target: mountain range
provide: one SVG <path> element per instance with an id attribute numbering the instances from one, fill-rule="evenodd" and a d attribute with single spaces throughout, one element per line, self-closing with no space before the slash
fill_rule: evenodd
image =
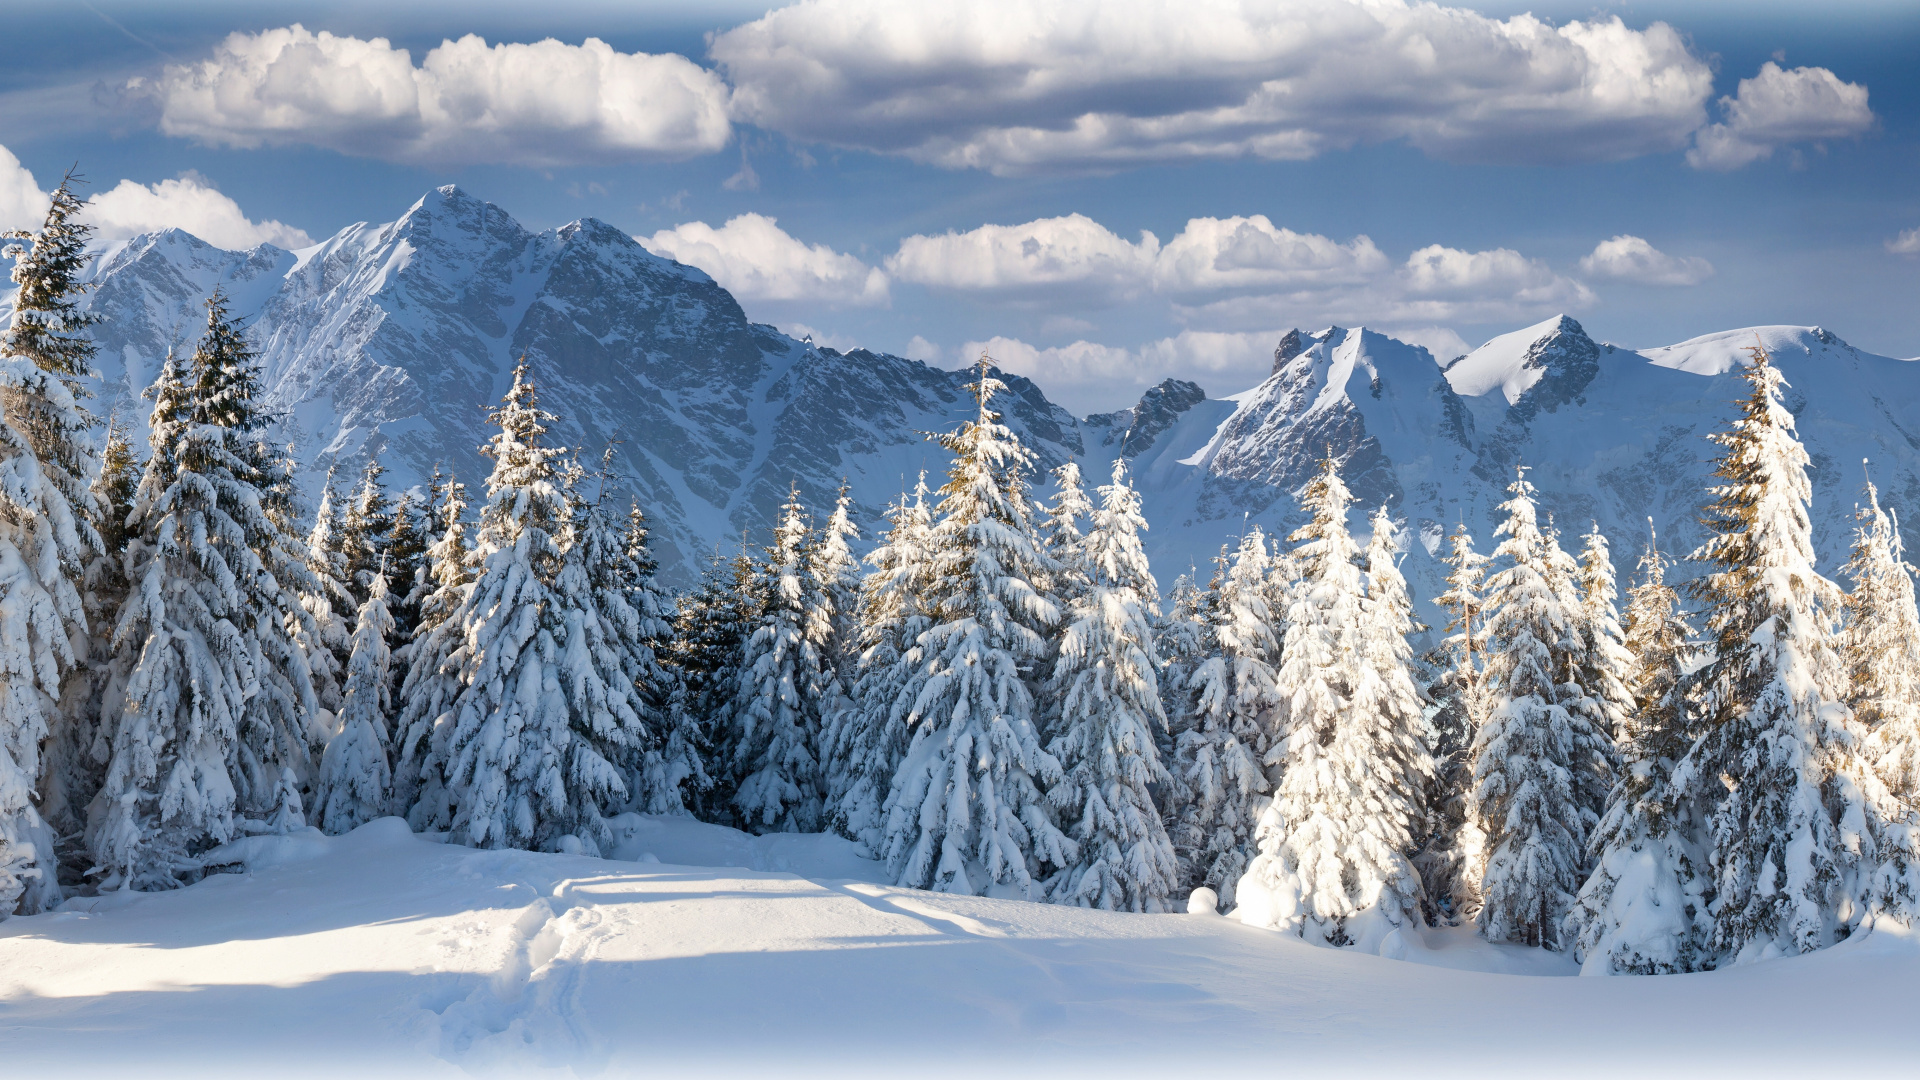
<path id="1" fill-rule="evenodd" d="M 146 388 L 170 348 L 191 348 L 204 324 L 203 299 L 223 288 L 260 353 L 267 399 L 280 410 L 308 490 L 317 492 L 331 468 L 351 477 L 376 452 L 399 488 L 420 484 L 439 466 L 478 488 L 486 475 L 487 411 L 505 391 L 518 358 L 531 363 L 557 441 L 580 448 L 589 468 L 615 444 L 611 497 L 639 499 L 655 523 L 656 549 L 668 582 L 687 585 L 713 553 L 757 541 L 790 490 L 823 511 L 844 483 L 870 538 L 884 508 L 924 469 L 936 487 L 947 460 L 923 433 L 950 429 L 973 413 L 968 374 L 870 350 L 835 351 L 750 321 L 734 298 L 702 271 L 650 253 L 622 231 L 591 218 L 539 233 L 455 187 L 441 187 L 386 225 L 355 224 L 310 249 L 223 251 L 177 230 L 142 235 L 100 251 L 89 268 L 100 343 L 98 406 L 141 428 Z M 1753 326 L 1640 352 L 1592 340 L 1575 319 L 1558 315 L 1450 359 L 1362 327 L 1289 332 L 1277 342 L 1271 374 L 1256 387 L 1216 400 L 1192 382 L 1167 379 L 1128 410 L 1075 418 L 1030 380 L 1002 373 L 1010 392 L 998 402 L 1045 469 L 1077 459 L 1090 483 L 1104 482 L 1116 458 L 1130 463 L 1152 528 L 1147 546 L 1163 586 L 1192 567 L 1205 576 L 1218 549 L 1253 524 L 1282 535 L 1300 523 L 1292 495 L 1329 453 L 1366 509 L 1384 504 L 1409 523 L 1408 577 L 1423 597 L 1439 591 L 1441 539 L 1460 521 L 1490 551 L 1495 508 L 1521 465 L 1571 547 L 1595 523 L 1613 539 L 1616 566 L 1629 572 L 1652 525 L 1666 551 L 1684 554 L 1703 537 L 1696 516 L 1710 478 L 1708 433 L 1725 426 L 1744 390 L 1736 375 L 1750 345 L 1765 345 L 1791 385 L 1786 397 L 1812 459 L 1815 540 L 1829 575 L 1844 561 L 1868 460 L 1884 501 L 1903 511 L 1920 504 L 1920 363 L 1864 353 L 1821 327 Z"/>

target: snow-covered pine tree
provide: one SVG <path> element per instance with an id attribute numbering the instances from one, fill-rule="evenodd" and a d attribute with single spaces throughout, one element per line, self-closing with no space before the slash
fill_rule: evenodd
<path id="1" fill-rule="evenodd" d="M 1205 629 L 1203 619 L 1208 594 L 1193 580 L 1196 572 L 1190 565 L 1188 572 L 1179 576 L 1168 591 L 1164 613 L 1156 624 L 1154 638 L 1158 652 L 1162 706 L 1169 725 L 1155 737 L 1163 761 L 1170 770 L 1162 801 L 1166 824 L 1170 830 L 1176 819 L 1175 808 L 1184 804 L 1184 788 L 1174 771 L 1176 759 L 1174 740 L 1181 726 L 1182 687 L 1204 655 Z"/>
<path id="2" fill-rule="evenodd" d="M 1564 948 L 1563 921 L 1586 875 L 1588 838 L 1598 822 L 1598 810 L 1581 796 L 1588 786 L 1605 781 L 1612 744 L 1591 722 L 1572 669 L 1578 613 L 1567 609 L 1566 596 L 1578 597 L 1571 585 L 1555 586 L 1564 573 L 1553 553 L 1557 545 L 1538 526 L 1532 488 L 1522 468 L 1500 508 L 1507 516 L 1496 532 L 1505 537 L 1493 554 L 1507 565 L 1486 583 L 1487 661 L 1484 673 L 1493 708 L 1477 734 L 1472 753 L 1475 807 L 1488 840 L 1478 927 L 1486 939 L 1558 950 Z"/>
<path id="3" fill-rule="evenodd" d="M 1331 459 L 1303 492 L 1302 505 L 1312 519 L 1294 535 L 1293 557 L 1301 575 L 1291 610 L 1277 683 L 1286 712 L 1287 739 L 1268 755 L 1271 762 L 1285 762 L 1278 789 L 1258 828 L 1259 852 L 1237 889 L 1242 921 L 1295 934 L 1314 942 L 1376 950 L 1392 931 L 1420 918 L 1420 883 L 1411 861 L 1432 766 L 1420 693 L 1411 679 L 1411 653 L 1404 636 L 1412 629 L 1411 603 L 1396 564 L 1397 529 L 1383 511 L 1373 520 L 1374 538 L 1367 551 L 1372 588 L 1363 591 L 1357 547 L 1345 523 L 1350 496 Z"/>
<path id="4" fill-rule="evenodd" d="M 1035 530 L 1024 477 L 1034 458 L 991 408 L 992 397 L 1003 388 L 983 355 L 973 387 L 980 412 L 957 431 L 934 438 L 955 457 L 930 536 L 931 585 L 924 600 L 931 622 L 907 654 L 910 745 L 890 787 L 881 851 L 899 885 L 975 895 L 994 887 L 1025 898 L 1035 892 L 1035 877 L 1071 861 L 1073 850 L 1046 805 L 1045 790 L 1060 779 L 1059 763 L 1041 745 L 1031 666 L 1044 658 L 1047 635 L 1062 616 L 1045 584 L 1058 569 Z"/>
<path id="5" fill-rule="evenodd" d="M 1847 622 L 1842 641 L 1847 677 L 1846 701 L 1866 736 L 1861 755 L 1848 763 L 1850 778 L 1861 785 L 1875 810 L 1881 866 L 1871 890 L 1871 902 L 1897 917 L 1910 920 L 1920 909 L 1920 612 L 1916 612 L 1912 567 L 1905 560 L 1897 520 L 1879 503 L 1876 487 L 1869 481 L 1846 573 L 1855 585 L 1845 600 Z"/>
<path id="6" fill-rule="evenodd" d="M 1743 375 L 1752 390 L 1729 429 L 1709 437 L 1722 448 L 1704 518 L 1711 536 L 1691 557 L 1713 569 L 1694 583 L 1694 596 L 1703 603 L 1715 657 L 1689 677 L 1689 694 L 1704 718 L 1702 735 L 1673 773 L 1677 795 L 1704 808 L 1713 923 L 1710 946 L 1723 962 L 1741 963 L 1820 948 L 1843 936 L 1859 907 L 1853 889 L 1864 828 L 1862 798 L 1845 774 L 1846 758 L 1857 751 L 1855 725 L 1844 705 L 1845 669 L 1834 642 L 1833 617 L 1843 604 L 1839 589 L 1815 571 L 1809 514 L 1808 459 L 1779 393 L 1784 379 L 1758 344 Z"/>
<path id="7" fill-rule="evenodd" d="M 821 827 L 824 797 L 819 757 L 822 699 L 828 674 L 812 630 L 821 601 L 806 565 L 815 540 L 794 487 L 751 589 L 760 600 L 760 616 L 744 644 L 730 716 L 731 767 L 737 780 L 732 802 L 745 828 L 755 832 L 813 832 Z"/>
<path id="8" fill-rule="evenodd" d="M 1238 883 L 1254 853 L 1256 826 L 1272 799 L 1275 778 L 1263 764 L 1270 750 L 1281 742 L 1280 700 L 1274 675 L 1280 651 L 1267 598 L 1269 560 L 1264 536 L 1256 526 L 1244 535 L 1229 564 L 1224 551 L 1203 610 L 1202 654 L 1185 678 L 1176 723 L 1174 773 L 1184 795 L 1170 830 L 1186 889 L 1204 886 L 1214 889 L 1224 909 L 1233 908 Z"/>
<path id="9" fill-rule="evenodd" d="M 1626 647 L 1617 604 L 1618 591 L 1608 541 L 1596 523 L 1584 537 L 1576 581 L 1580 597 L 1579 613 L 1581 654 L 1576 661 L 1577 678 L 1587 697 L 1590 721 L 1611 740 L 1618 741 L 1621 727 L 1636 706 L 1627 680 L 1634 659 Z"/>
<path id="10" fill-rule="evenodd" d="M 82 206 L 70 189 L 76 177 L 68 173 L 56 191 L 41 230 L 9 233 L 4 238 L 27 241 L 0 252 L 13 261 L 13 312 L 0 342 L 0 489 L 5 491 L 6 511 L 0 524 L 0 562 L 9 569 L 0 587 L 0 919 L 16 911 L 34 913 L 60 901 L 54 834 L 41 814 L 36 786 L 42 776 L 42 742 L 76 745 L 84 736 L 67 732 L 57 708 L 64 680 L 86 659 L 74 646 L 86 642 L 87 626 L 78 580 L 90 555 L 102 550 L 94 522 L 98 509 L 89 484 L 98 465 L 86 432 L 98 422 L 81 404 L 95 346 L 86 330 L 98 318 L 78 307 L 89 227 L 74 219 Z"/>
<path id="11" fill-rule="evenodd" d="M 1439 707 L 1431 719 L 1436 777 L 1428 804 L 1426 845 L 1415 861 L 1421 872 L 1428 920 L 1454 922 L 1477 915 L 1480 905 L 1479 887 L 1485 871 L 1486 838 L 1472 805 L 1471 746 L 1490 709 L 1484 676 L 1485 628 L 1482 593 L 1489 559 L 1474 550 L 1472 537 L 1461 522 L 1449 540 L 1447 589 L 1434 600 L 1450 616 L 1437 665 L 1443 669 L 1428 693 Z"/>
<path id="12" fill-rule="evenodd" d="M 240 830 L 270 829 L 287 820 L 286 778 L 302 783 L 311 773 L 316 705 L 307 660 L 288 631 L 289 619 L 313 632 L 298 595 L 316 588 L 305 566 L 305 549 L 273 517 L 290 486 L 285 460 L 264 438 L 269 418 L 257 403 L 259 368 L 219 290 L 208 300 L 208 330 L 191 357 L 169 362 L 155 385 L 149 457 L 129 518 L 128 573 L 132 587 L 113 634 L 115 649 L 128 670 L 124 707 L 111 719 L 111 759 L 87 839 L 102 888 L 169 888 L 198 873 L 197 854 Z"/>
<path id="13" fill-rule="evenodd" d="M 1634 707 L 1620 728 L 1621 767 L 1606 810 L 1590 844 L 1595 864 L 1566 923 L 1584 974 L 1658 974 L 1699 970 L 1709 958 L 1703 951 L 1706 909 L 1704 863 L 1693 806 L 1676 798 L 1669 782 L 1674 766 L 1687 752 L 1697 734 L 1681 682 L 1689 660 L 1689 633 L 1676 590 L 1664 581 L 1667 561 L 1651 538 L 1639 565 L 1641 581 L 1629 591 L 1624 647 L 1632 659 L 1626 681 Z"/>
<path id="14" fill-rule="evenodd" d="M 390 737 L 392 643 L 396 627 L 389 612 L 386 574 L 377 573 L 368 585 L 368 598 L 358 609 L 341 705 L 333 734 L 325 746 L 315 792 L 313 823 L 330 835 L 341 835 L 387 813 L 391 798 Z"/>
<path id="15" fill-rule="evenodd" d="M 861 580 L 858 561 L 849 543 L 860 536 L 851 516 L 852 498 L 844 479 L 833 512 L 809 549 L 807 567 L 813 604 L 807 629 L 820 658 L 823 682 L 818 704 L 820 729 L 818 747 L 823 809 L 822 828 L 831 827 L 836 797 L 849 786 L 848 762 L 830 749 L 838 736 L 839 718 L 850 709 L 852 686 L 856 679 L 859 630 L 857 620 Z"/>
<path id="16" fill-rule="evenodd" d="M 672 642 L 671 603 L 654 579 L 659 566 L 649 550 L 649 528 L 637 500 L 630 503 L 621 539 L 622 553 L 613 587 L 621 593 L 635 617 L 626 642 L 634 658 L 637 685 L 650 731 L 632 785 L 634 806 L 646 814 L 688 814 L 702 792 L 712 785 L 705 763 L 705 736 L 695 717 L 674 706 L 679 688 L 679 676 L 662 661 Z"/>
<path id="17" fill-rule="evenodd" d="M 425 566 L 415 579 L 411 594 L 420 614 L 413 633 L 402 650 L 406 668 L 397 704 L 392 813 L 405 816 L 416 830 L 444 831 L 451 823 L 452 806 L 446 784 L 447 738 L 452 733 L 453 706 L 461 690 L 466 646 L 463 624 L 459 618 L 480 568 L 468 544 L 464 516 L 467 505 L 466 486 L 450 475 L 443 480 L 437 468 L 431 489 L 433 516 L 440 529 L 439 539 L 427 549 Z"/>
<path id="18" fill-rule="evenodd" d="M 1090 521 L 1095 509 L 1084 489 L 1080 470 L 1076 463 L 1069 461 L 1053 470 L 1056 492 L 1047 509 L 1041 532 L 1047 553 L 1059 567 L 1051 583 L 1053 597 L 1063 605 L 1070 605 L 1088 586 L 1089 569 L 1084 565 L 1084 533 L 1081 523 Z"/>
<path id="19" fill-rule="evenodd" d="M 683 792 L 689 809 L 698 819 L 729 824 L 734 822 L 729 711 L 747 633 L 758 620 L 757 605 L 748 590 L 755 571 L 743 548 L 733 559 L 721 559 L 718 549 L 695 589 L 682 594 L 677 603 L 667 661 L 675 679 L 669 714 L 674 731 L 699 732 L 709 765 L 707 787 Z"/>
<path id="20" fill-rule="evenodd" d="M 1076 848 L 1076 857 L 1048 881 L 1048 898 L 1054 902 L 1112 910 L 1158 912 L 1166 909 L 1178 878 L 1177 860 L 1150 790 L 1170 779 L 1159 757 L 1155 734 L 1167 726 L 1160 696 L 1152 622 L 1157 615 L 1158 591 L 1139 537 L 1147 526 L 1121 460 L 1115 462 L 1111 483 L 1100 488 L 1101 506 L 1090 514 L 1090 528 L 1074 549 L 1085 587 L 1070 602 L 1052 675 L 1052 693 L 1058 704 L 1057 731 L 1047 750 L 1059 761 L 1064 777 L 1048 795 Z"/>
<path id="21" fill-rule="evenodd" d="M 316 589 L 301 596 L 301 604 L 311 618 L 312 635 L 297 635 L 314 676 L 317 701 L 322 708 L 336 713 L 340 708 L 348 661 L 352 650 L 352 629 L 357 618 L 357 606 L 348 587 L 349 573 L 340 530 L 339 502 L 333 473 L 330 469 L 306 544 L 306 563 Z"/>
<path id="22" fill-rule="evenodd" d="M 870 851 L 881 851 L 882 810 L 894 775 L 909 745 L 907 718 L 912 702 L 901 693 L 912 673 L 904 658 L 930 622 L 922 600 L 931 586 L 930 535 L 932 517 L 926 502 L 928 491 L 923 473 L 910 497 L 905 496 L 886 513 L 889 526 L 880 543 L 865 558 L 872 568 L 862 581 L 857 611 L 858 639 L 849 703 L 835 715 L 824 740 L 828 755 L 838 763 L 828 790 L 829 824 L 836 831 L 867 846 Z"/>
<path id="23" fill-rule="evenodd" d="M 430 564 L 426 553 L 431 545 L 432 498 L 424 502 L 416 493 L 407 492 L 395 499 L 391 513 L 392 525 L 384 540 L 383 550 L 385 573 L 389 583 L 389 610 L 395 621 L 396 641 L 409 641 L 419 620 L 418 598 L 413 591 Z M 397 674 L 404 674 L 404 657 L 395 656 L 402 666 L 396 669 Z"/>
<path id="24" fill-rule="evenodd" d="M 483 450 L 494 462 L 474 547 L 481 571 L 456 618 L 465 639 L 444 768 L 452 809 L 449 840 L 477 847 L 591 851 L 610 841 L 602 819 L 623 807 L 628 795 L 618 766 L 637 738 L 632 723 L 604 694 L 607 677 L 598 664 L 584 603 L 583 570 L 569 560 L 568 542 L 574 522 L 559 449 L 543 439 L 554 416 L 541 409 L 530 367 L 524 357 L 515 368 L 513 385 L 489 419 L 500 428 Z"/>
<path id="25" fill-rule="evenodd" d="M 365 599 L 373 578 L 384 571 L 387 544 L 393 527 L 393 508 L 382 479 L 386 471 L 376 454 L 369 456 L 359 484 L 341 512 L 338 521 L 338 545 L 345 564 L 345 582 L 351 595 L 355 612 Z"/>

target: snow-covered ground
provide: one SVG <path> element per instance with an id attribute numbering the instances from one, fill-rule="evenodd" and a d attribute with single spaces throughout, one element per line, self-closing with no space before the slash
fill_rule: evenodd
<path id="1" fill-rule="evenodd" d="M 386 818 L 336 840 L 312 834 L 243 841 L 246 868 L 173 893 L 72 900 L 61 911 L 0 924 L 0 1076 L 145 1076 L 628 1075 L 1220 1075 L 1378 1075 L 1413 1067 L 1428 1075 L 1835 1075 L 1874 1067 L 1899 1076 L 1920 1056 L 1920 939 L 1887 927 L 1817 955 L 1698 975 L 1630 979 L 1576 978 L 1567 959 L 1487 945 L 1455 930 L 1404 943 L 1406 961 L 1325 950 L 1216 916 L 1106 914 L 1012 901 L 948 897 L 878 885 L 877 866 L 828 836 L 755 837 L 685 820 L 625 816 L 618 861 L 439 845 Z"/>

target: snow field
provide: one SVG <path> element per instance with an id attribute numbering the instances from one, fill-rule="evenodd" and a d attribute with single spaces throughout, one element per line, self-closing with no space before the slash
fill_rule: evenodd
<path id="1" fill-rule="evenodd" d="M 381 818 L 345 836 L 250 837 L 228 853 L 246 867 L 175 892 L 75 899 L 55 912 L 0 923 L 0 1056 L 11 1074 L 362 1076 L 947 1075 L 1041 1071 L 1070 1075 L 1219 1075 L 1247 1065 L 1278 1076 L 1365 1075 L 1415 1068 L 1428 1075 L 1821 1075 L 1859 1066 L 1898 1074 L 1920 1051 L 1910 1007 L 1920 989 L 1920 940 L 1889 926 L 1812 955 L 1699 975 L 1575 979 L 1568 958 L 1479 942 L 1468 929 L 1417 933 L 1403 941 L 1407 962 L 1322 948 L 1214 915 L 1136 915 L 918 892 L 866 882 L 879 868 L 831 835 L 756 837 L 683 819 L 624 816 L 614 822 L 620 860 L 447 846 Z"/>

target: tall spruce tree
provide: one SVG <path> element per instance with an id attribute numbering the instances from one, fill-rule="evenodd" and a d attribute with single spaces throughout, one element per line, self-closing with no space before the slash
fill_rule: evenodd
<path id="1" fill-rule="evenodd" d="M 1060 762 L 1064 779 L 1048 794 L 1076 848 L 1076 857 L 1050 880 L 1047 893 L 1052 901 L 1109 910 L 1164 911 L 1177 884 L 1177 861 L 1151 792 L 1170 780 L 1158 754 L 1156 733 L 1167 726 L 1159 691 L 1152 623 L 1157 613 L 1158 591 L 1139 537 L 1147 526 L 1121 460 L 1115 462 L 1111 483 L 1097 490 L 1102 499 L 1073 555 L 1086 584 L 1070 603 L 1052 675 L 1052 692 L 1059 704 L 1056 733 L 1047 749 Z"/>
<path id="2" fill-rule="evenodd" d="M 1583 796 L 1605 782 L 1612 743 L 1593 723 L 1573 667 L 1579 639 L 1578 612 L 1568 610 L 1568 599 L 1578 600 L 1553 537 L 1538 526 L 1532 487 L 1522 469 L 1501 509 L 1507 516 L 1497 531 L 1505 537 L 1493 554 L 1506 565 L 1487 582 L 1487 684 L 1494 705 L 1473 746 L 1474 805 L 1488 843 L 1478 927 L 1487 940 L 1562 950 L 1564 918 L 1586 876 L 1587 842 L 1598 821 L 1597 801 Z"/>
<path id="3" fill-rule="evenodd" d="M 466 651 L 464 625 L 460 617 L 479 572 L 478 560 L 468 544 L 464 516 L 467 505 L 466 487 L 451 475 L 442 480 L 436 468 L 432 492 L 435 501 L 432 511 L 441 534 L 426 552 L 426 564 L 410 591 L 420 614 L 412 636 L 402 649 L 406 670 L 401 686 L 396 717 L 392 812 L 406 817 L 415 829 L 442 831 L 450 826 L 452 808 L 446 783 L 447 741 L 453 730 L 453 707 L 461 690 Z"/>
<path id="4" fill-rule="evenodd" d="M 1624 643 L 1632 661 L 1626 681 L 1634 706 L 1620 728 L 1621 769 L 1591 846 L 1595 864 L 1566 923 L 1585 974 L 1660 974 L 1699 970 L 1710 960 L 1703 947 L 1707 912 L 1703 854 L 1698 843 L 1699 821 L 1690 802 L 1677 798 L 1671 784 L 1672 771 L 1698 735 L 1681 682 L 1688 663 L 1691 630 L 1679 608 L 1679 593 L 1664 580 L 1667 561 L 1651 538 L 1639 565 L 1642 580 L 1630 590 Z"/>
<path id="5" fill-rule="evenodd" d="M 65 731 L 58 705 L 64 680 L 87 658 L 73 647 L 87 640 L 86 613 L 77 582 L 90 556 L 102 549 L 95 525 L 98 507 L 89 485 L 98 464 L 86 432 L 99 422 L 81 404 L 96 347 L 87 330 L 98 318 L 78 305 L 86 286 L 80 280 L 90 228 L 75 218 L 83 205 L 73 196 L 71 172 L 56 190 L 44 224 L 38 231 L 8 233 L 5 238 L 27 241 L 0 252 L 13 261 L 13 311 L 0 343 L 0 488 L 6 492 L 6 513 L 0 516 L 0 563 L 10 568 L 0 587 L 0 919 L 17 910 L 32 914 L 60 901 L 54 834 L 41 814 L 36 786 L 42 775 L 42 743 L 76 745 L 84 735 Z"/>
<path id="6" fill-rule="evenodd" d="M 751 587 L 760 604 L 760 616 L 744 644 L 730 718 L 731 766 L 737 779 L 733 801 L 742 824 L 753 832 L 812 832 L 821 828 L 824 792 L 819 752 L 823 701 L 828 675 L 817 636 L 813 632 L 822 600 L 807 567 L 809 552 L 816 542 L 795 488 L 781 510 L 781 518 Z"/>
<path id="7" fill-rule="evenodd" d="M 618 593 L 634 617 L 623 634 L 633 660 L 636 682 L 649 731 L 632 785 L 635 808 L 654 814 L 687 814 L 711 783 L 706 767 L 704 734 L 692 715 L 674 707 L 680 680 L 663 659 L 672 642 L 671 603 L 654 580 L 659 565 L 650 552 L 648 524 L 637 500 L 630 504 L 621 538 L 621 557 L 607 586 Z"/>
<path id="8" fill-rule="evenodd" d="M 387 813 L 391 795 L 390 735 L 392 642 L 397 630 L 388 608 L 387 576 L 377 573 L 368 585 L 368 597 L 357 612 L 339 716 L 323 753 L 314 797 L 314 824 L 330 835 L 341 835 Z"/>
<path id="9" fill-rule="evenodd" d="M 680 595 L 674 616 L 672 644 L 666 656 L 675 678 L 670 704 L 670 722 L 676 731 L 698 732 L 710 764 L 707 787 L 686 792 L 688 809 L 701 820 L 724 822 L 734 821 L 732 798 L 735 786 L 731 763 L 730 725 L 727 718 L 747 634 L 758 619 L 758 609 L 746 588 L 753 577 L 753 566 L 743 548 L 733 559 L 722 559 L 718 549 L 695 589 Z"/>
<path id="10" fill-rule="evenodd" d="M 310 777 L 316 707 L 307 660 L 288 630 L 289 617 L 313 630 L 297 595 L 315 589 L 302 547 L 272 515 L 290 487 L 285 460 L 264 438 L 270 418 L 257 403 L 259 368 L 220 291 L 208 300 L 208 329 L 191 357 L 170 362 L 155 385 L 150 454 L 130 515 L 126 564 L 132 587 L 115 629 L 114 647 L 129 671 L 123 708 L 112 719 L 109 760 L 97 814 L 90 817 L 87 841 L 103 888 L 174 888 L 200 871 L 196 855 L 242 828 L 275 828 L 288 823 L 288 787 Z"/>
<path id="11" fill-rule="evenodd" d="M 908 669 L 901 692 L 913 702 L 907 721 L 912 741 L 890 787 L 882 853 L 899 885 L 974 895 L 994 886 L 1031 897 L 1036 877 L 1072 861 L 1073 846 L 1054 821 L 1043 792 L 1060 779 L 1059 763 L 1041 745 L 1032 665 L 1044 658 L 1048 633 L 1061 617 L 1058 603 L 1044 590 L 1056 569 L 1034 527 L 1025 476 L 1034 458 L 991 408 L 993 396 L 1005 388 L 982 357 L 974 385 L 978 417 L 936 440 L 955 457 L 930 536 L 931 586 L 925 599 L 931 623 L 903 659 Z"/>
<path id="12" fill-rule="evenodd" d="M 1576 580 L 1579 593 L 1580 654 L 1576 659 L 1576 676 L 1587 698 L 1590 721 L 1615 742 L 1635 704 L 1628 682 L 1633 657 L 1625 645 L 1617 604 L 1618 590 L 1607 538 L 1600 532 L 1596 523 L 1584 539 Z"/>
<path id="13" fill-rule="evenodd" d="M 1447 589 L 1434 600 L 1450 616 L 1437 665 L 1442 671 L 1428 691 L 1438 708 L 1431 719 L 1436 777 L 1427 809 L 1427 839 L 1415 865 L 1421 870 L 1428 920 L 1454 922 L 1477 915 L 1480 905 L 1480 885 L 1485 871 L 1486 837 L 1472 804 L 1472 745 L 1491 708 L 1483 672 L 1485 665 L 1485 626 L 1483 592 L 1489 559 L 1474 550 L 1472 537 L 1461 522 L 1449 540 Z"/>
<path id="14" fill-rule="evenodd" d="M 358 609 L 347 583 L 350 576 L 341 536 L 338 492 L 330 469 L 306 543 L 306 563 L 315 588 L 300 597 L 302 606 L 310 617 L 312 633 L 297 635 L 315 679 L 317 700 L 322 708 L 338 712 Z"/>
<path id="15" fill-rule="evenodd" d="M 852 498 L 844 479 L 833 511 L 808 552 L 807 570 L 815 600 L 808 630 L 821 659 L 823 689 L 820 695 L 818 749 L 823 805 L 821 827 L 832 828 L 836 800 L 849 787 L 848 762 L 831 749 L 839 735 L 840 718 L 849 712 L 859 649 L 858 609 L 861 585 L 860 564 L 849 542 L 859 540 L 858 527 L 852 522 Z"/>
<path id="16" fill-rule="evenodd" d="M 1214 889 L 1224 909 L 1233 908 L 1238 884 L 1254 854 L 1256 826 L 1272 798 L 1274 779 L 1264 763 L 1270 751 L 1281 742 L 1281 703 L 1274 675 L 1280 652 L 1267 599 L 1268 557 L 1264 535 L 1255 527 L 1243 537 L 1230 563 L 1224 551 L 1202 612 L 1201 655 L 1184 677 L 1176 723 L 1174 771 L 1183 795 L 1170 830 L 1187 889 L 1204 886 Z"/>
<path id="17" fill-rule="evenodd" d="M 1815 950 L 1843 935 L 1858 906 L 1854 889 L 1863 810 L 1858 790 L 1845 776 L 1846 759 L 1856 745 L 1854 722 L 1842 703 L 1846 676 L 1833 636 L 1833 616 L 1841 609 L 1841 592 L 1814 569 L 1806 456 L 1779 393 L 1784 379 L 1758 344 L 1743 375 L 1752 390 L 1728 430 L 1709 436 L 1722 450 L 1704 517 L 1712 535 L 1692 556 L 1711 570 L 1694 582 L 1694 595 L 1703 605 L 1715 657 L 1690 676 L 1690 695 L 1704 716 L 1704 733 L 1673 773 L 1678 796 L 1704 807 L 1708 870 L 1713 894 L 1710 948 L 1726 962 L 1739 963 Z"/>

